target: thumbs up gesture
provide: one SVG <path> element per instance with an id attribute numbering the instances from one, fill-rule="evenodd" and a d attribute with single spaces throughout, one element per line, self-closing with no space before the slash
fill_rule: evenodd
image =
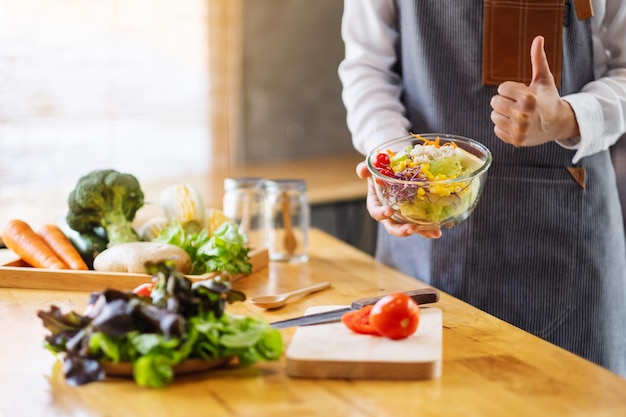
<path id="1" fill-rule="evenodd" d="M 537 36 L 532 43 L 530 53 L 532 72 L 531 82 L 528 86 L 522 83 L 508 81 L 503 83 L 498 87 L 497 94 L 492 98 L 490 103 L 492 108 L 491 119 L 494 124 L 494 131 L 497 137 L 503 141 L 517 147 L 539 145 L 550 141 L 570 138 L 580 135 L 574 112 L 568 103 L 561 99 L 550 70 L 544 48 L 544 40 L 543 36 Z"/>

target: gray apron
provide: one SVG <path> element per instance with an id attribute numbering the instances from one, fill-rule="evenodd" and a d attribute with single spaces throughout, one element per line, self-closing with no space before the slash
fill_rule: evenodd
<path id="1" fill-rule="evenodd" d="M 440 239 L 431 240 L 416 236 L 405 238 L 392 237 L 380 226 L 376 254 L 378 259 L 506 321 L 626 377 L 626 253 L 623 227 L 614 171 L 607 151 L 583 159 L 576 166 L 586 170 L 586 188 L 579 186 L 568 172 L 574 152 L 551 143 L 534 147 L 516 148 L 495 138 L 490 117 L 490 99 L 496 92 L 496 87 L 481 85 L 482 0 L 397 0 L 400 34 L 398 49 L 401 65 L 397 68 L 406 86 L 403 99 L 414 133 L 438 132 L 463 135 L 481 141 L 492 151 L 493 161 L 480 202 L 469 219 L 451 229 L 445 229 Z M 569 0 L 566 9 L 561 94 L 579 91 L 582 86 L 593 79 L 591 39 L 589 21 L 578 21 Z"/>

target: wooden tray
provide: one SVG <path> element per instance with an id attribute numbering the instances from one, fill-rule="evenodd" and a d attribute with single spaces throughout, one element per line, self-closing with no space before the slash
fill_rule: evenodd
<path id="1" fill-rule="evenodd" d="M 33 268 L 25 265 L 23 261 L 9 249 L 0 249 L 0 287 L 12 288 L 58 290 L 90 292 L 95 291 L 101 291 L 107 288 L 130 291 L 140 284 L 151 281 L 151 276 L 147 274 L 91 271 L 66 270 Z M 267 266 L 269 262 L 267 248 L 251 250 L 249 254 L 253 272 L 257 272 Z M 202 275 L 187 275 L 191 280 L 196 281 L 214 278 L 218 273 L 211 273 Z M 245 275 L 236 275 L 231 278 L 232 283 Z"/>

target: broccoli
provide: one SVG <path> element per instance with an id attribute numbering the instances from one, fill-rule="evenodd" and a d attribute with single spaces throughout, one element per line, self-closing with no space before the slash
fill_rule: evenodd
<path id="1" fill-rule="evenodd" d="M 131 225 L 136 213 L 144 205 L 144 195 L 136 178 L 130 174 L 121 173 L 111 169 L 92 171 L 79 179 L 73 191 L 69 194 L 68 201 L 69 210 L 66 219 L 69 226 L 78 232 L 94 234 L 101 226 L 106 232 L 109 247 L 121 243 L 141 240 Z"/>

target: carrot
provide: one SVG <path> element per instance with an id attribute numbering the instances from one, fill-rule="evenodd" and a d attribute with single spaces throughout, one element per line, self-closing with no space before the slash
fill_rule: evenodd
<path id="1" fill-rule="evenodd" d="M 34 232 L 28 224 L 21 220 L 13 219 L 6 224 L 2 232 L 2 238 L 5 245 L 19 256 L 30 265 L 38 268 L 61 269 L 68 269 L 67 265 L 57 257 L 53 250 L 48 245 L 41 236 Z"/>
<path id="2" fill-rule="evenodd" d="M 70 269 L 77 270 L 87 270 L 89 269 L 87 265 L 76 248 L 60 228 L 52 224 L 44 224 L 38 231 L 38 233 L 53 251 L 59 259 L 65 263 Z"/>

